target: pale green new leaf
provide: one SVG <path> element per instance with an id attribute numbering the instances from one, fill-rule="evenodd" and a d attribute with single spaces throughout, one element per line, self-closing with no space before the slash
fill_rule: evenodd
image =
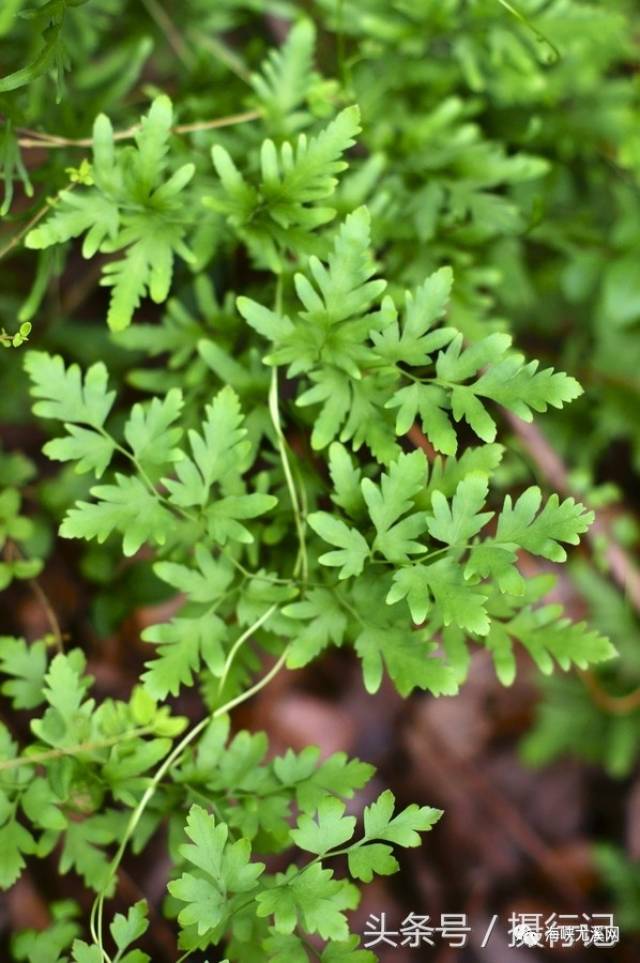
<path id="1" fill-rule="evenodd" d="M 369 545 L 364 537 L 356 530 L 351 528 L 339 519 L 325 512 L 315 512 L 307 517 L 308 525 L 324 540 L 338 549 L 321 555 L 319 559 L 320 563 L 328 566 L 341 568 L 338 578 L 343 579 L 358 575 L 363 571 L 365 562 L 370 553 Z"/>
<path id="2" fill-rule="evenodd" d="M 147 114 L 141 119 L 140 128 L 135 135 L 137 150 L 130 153 L 133 169 L 133 179 L 141 198 L 144 199 L 158 185 L 166 168 L 168 145 L 173 119 L 173 108 L 170 99 L 165 95 L 160 95 L 154 99 Z"/>
<path id="3" fill-rule="evenodd" d="M 408 848 L 420 846 L 421 840 L 419 833 L 430 830 L 442 815 L 442 811 L 428 807 L 410 806 L 394 816 L 395 800 L 393 793 L 386 789 L 375 802 L 365 808 L 364 815 L 364 838 L 349 851 L 348 858 L 349 869 L 352 875 L 369 883 L 374 875 L 388 875 L 396 872 L 399 867 L 389 843 Z"/>
<path id="4" fill-rule="evenodd" d="M 85 667 L 85 657 L 80 650 L 74 649 L 67 653 L 60 653 L 52 660 L 44 680 L 43 695 L 49 707 L 41 718 L 31 720 L 31 728 L 35 735 L 43 742 L 54 746 L 75 745 L 88 735 L 95 703 L 93 699 L 86 700 L 85 696 L 91 681 L 84 673 Z"/>
<path id="5" fill-rule="evenodd" d="M 253 544 L 255 535 L 240 521 L 258 517 L 266 513 L 277 504 L 277 498 L 269 494 L 256 492 L 240 495 L 230 495 L 214 501 L 206 508 L 207 530 L 212 539 L 220 545 L 225 545 L 228 540 L 236 541 L 245 544 Z"/>
<path id="6" fill-rule="evenodd" d="M 25 360 L 25 367 L 31 379 L 31 395 L 39 400 L 33 406 L 34 412 L 38 415 L 63 421 L 68 433 L 66 437 L 53 439 L 44 446 L 43 450 L 52 460 L 75 461 L 77 473 L 91 472 L 100 477 L 109 465 L 115 448 L 114 440 L 102 430 L 115 398 L 115 392 L 107 390 L 108 374 L 104 364 L 99 362 L 90 367 L 84 375 L 75 363 L 66 368 L 62 358 L 37 351 L 28 351 Z"/>
<path id="7" fill-rule="evenodd" d="M 587 531 L 594 518 L 594 514 L 572 498 L 567 498 L 562 503 L 556 494 L 552 494 L 539 512 L 543 494 L 537 486 L 531 486 L 513 503 L 510 495 L 506 495 L 503 508 L 499 516 L 495 541 L 521 547 L 532 553 L 559 563 L 566 559 L 566 552 L 560 542 L 575 545 L 579 544 L 579 535 Z"/>
<path id="8" fill-rule="evenodd" d="M 393 574 L 393 583 L 386 597 L 387 604 L 392 605 L 406 598 L 414 623 L 421 624 L 435 605 L 434 611 L 445 626 L 452 624 L 475 634 L 484 635 L 489 631 L 490 622 L 486 608 L 487 595 L 465 581 L 460 565 L 452 559 L 444 557 L 430 564 L 415 564 L 398 569 Z"/>
<path id="9" fill-rule="evenodd" d="M 449 457 L 444 459 L 439 456 L 435 458 L 431 466 L 430 475 L 425 491 L 425 497 L 429 502 L 434 491 L 440 491 L 445 497 L 450 498 L 455 494 L 458 484 L 468 476 L 477 473 L 486 475 L 490 477 L 494 474 L 500 465 L 504 454 L 504 447 L 498 444 L 488 444 L 477 447 L 469 447 L 458 457 Z"/>
<path id="10" fill-rule="evenodd" d="M 306 623 L 297 627 L 288 651 L 287 664 L 289 668 L 299 668 L 318 656 L 320 652 L 330 644 L 341 645 L 343 641 L 347 622 L 345 611 L 340 605 L 335 593 L 322 588 L 315 588 L 310 590 L 304 600 L 292 603 L 284 607 L 283 614 L 288 617 Z"/>
<path id="11" fill-rule="evenodd" d="M 364 831 L 366 840 L 377 839 L 387 841 L 404 848 L 414 848 L 421 845 L 421 839 L 419 833 L 429 831 L 442 816 L 444 811 L 426 806 L 422 807 L 412 804 L 395 815 L 395 798 L 391 790 L 385 790 L 375 802 L 365 808 L 364 817 Z"/>
<path id="12" fill-rule="evenodd" d="M 151 212 L 143 215 L 132 215 L 127 220 L 127 224 L 114 241 L 102 245 L 102 250 L 110 252 L 125 250 L 121 259 L 108 262 L 103 269 L 103 276 L 100 283 L 112 289 L 107 320 L 109 327 L 114 331 L 122 331 L 130 324 L 134 313 L 143 297 L 148 294 L 155 303 L 163 303 L 168 296 L 172 280 L 174 255 L 178 254 L 186 261 L 193 259 L 183 242 L 185 230 L 181 224 Z"/>
<path id="13" fill-rule="evenodd" d="M 358 949 L 360 940 L 358 936 L 353 935 L 348 940 L 342 941 L 334 941 L 327 945 L 322 952 L 320 959 L 322 963 L 375 963 L 376 958 L 371 950 L 363 949 Z"/>
<path id="14" fill-rule="evenodd" d="M 446 382 L 459 384 L 463 382 L 474 375 L 486 365 L 493 363 L 502 358 L 511 345 L 511 336 L 501 333 L 493 333 L 469 346 L 463 349 L 463 335 L 458 333 L 448 346 L 446 350 L 439 353 L 436 363 L 436 370 L 438 378 Z"/>
<path id="15" fill-rule="evenodd" d="M 4 636 L 0 638 L 0 674 L 10 677 L 0 685 L 0 691 L 11 700 L 15 709 L 33 709 L 44 701 L 43 689 L 45 676 L 47 669 L 47 653 L 45 641 L 36 641 L 28 645 L 24 639 Z"/>
<path id="16" fill-rule="evenodd" d="M 164 700 L 168 694 L 177 695 L 181 687 L 193 685 L 193 677 L 203 663 L 216 677 L 221 675 L 225 660 L 223 644 L 228 635 L 228 625 L 214 613 L 205 611 L 202 615 L 177 617 L 170 621 L 148 627 L 142 633 L 142 639 L 157 646 L 156 657 L 145 664 L 146 670 L 142 676 L 146 689 L 154 699 Z"/>
<path id="17" fill-rule="evenodd" d="M 96 945 L 90 945 L 83 941 L 75 939 L 72 948 L 74 963 L 102 963 L 103 957 L 102 950 Z"/>
<path id="18" fill-rule="evenodd" d="M 464 568 L 464 575 L 466 579 L 485 578 L 493 578 L 501 592 L 514 595 L 522 595 L 524 591 L 524 579 L 517 567 L 517 556 L 514 545 L 502 545 L 488 539 L 482 542 L 478 542 L 471 548 L 468 559 Z"/>
<path id="19" fill-rule="evenodd" d="M 289 118 L 289 124 L 295 123 L 297 115 L 290 116 L 296 107 L 303 103 L 309 89 L 314 81 L 313 58 L 316 31 L 312 21 L 305 19 L 299 21 L 292 26 L 282 46 L 269 52 L 259 71 L 251 75 L 251 84 L 266 114 L 277 123 Z"/>
<path id="20" fill-rule="evenodd" d="M 333 484 L 332 501 L 353 517 L 361 513 L 365 505 L 360 485 L 361 477 L 361 470 L 354 465 L 351 456 L 343 445 L 335 442 L 329 447 L 329 471 Z"/>
<path id="21" fill-rule="evenodd" d="M 182 411 L 183 405 L 182 391 L 173 387 L 163 399 L 155 398 L 144 404 L 138 403 L 133 406 L 124 428 L 124 436 L 136 460 L 148 471 L 155 471 L 181 459 L 183 453 L 176 447 L 182 435 L 182 429 L 175 425 Z"/>
<path id="22" fill-rule="evenodd" d="M 433 514 L 427 518 L 428 529 L 433 538 L 452 546 L 464 545 L 483 528 L 493 515 L 493 512 L 480 512 L 485 504 L 488 491 L 488 478 L 480 473 L 470 475 L 458 484 L 455 494 L 450 504 L 441 492 L 435 490 L 431 497 Z"/>
<path id="23" fill-rule="evenodd" d="M 437 451 L 450 455 L 455 454 L 458 442 L 456 433 L 446 410 L 448 402 L 445 392 L 439 386 L 413 383 L 397 390 L 384 407 L 398 409 L 395 428 L 397 434 L 407 434 L 419 414 L 424 433 Z"/>
<path id="24" fill-rule="evenodd" d="M 212 148 L 212 159 L 221 183 L 219 191 L 207 200 L 208 206 L 225 215 L 241 237 L 245 240 L 257 263 L 280 274 L 284 266 L 283 249 L 290 248 L 300 252 L 310 253 L 319 249 L 313 231 L 333 218 L 335 209 L 319 203 L 333 194 L 337 183 L 336 176 L 348 166 L 341 156 L 353 145 L 360 130 L 358 108 L 354 106 L 343 110 L 317 135 L 309 139 L 302 133 L 295 144 L 287 141 L 278 146 L 270 139 L 263 141 L 260 152 L 260 178 L 258 183 L 249 182 L 239 171 L 228 152 L 219 144 Z"/>
<path id="25" fill-rule="evenodd" d="M 10 820 L 4 825 L 0 827 L 0 889 L 9 889 L 20 876 L 25 865 L 24 856 L 35 852 L 36 848 L 35 840 L 26 828 L 16 821 Z"/>
<path id="26" fill-rule="evenodd" d="M 25 246 L 30 249 L 41 250 L 77 238 L 86 233 L 82 251 L 84 257 L 92 257 L 107 239 L 114 240 L 118 233 L 120 218 L 118 207 L 112 198 L 103 196 L 98 190 L 92 189 L 83 194 L 70 190 L 60 191 L 52 212 L 44 223 L 32 229 L 25 238 Z"/>
<path id="27" fill-rule="evenodd" d="M 43 249 L 85 234 L 82 252 L 86 258 L 93 257 L 98 251 L 106 253 L 122 252 L 122 257 L 105 263 L 101 283 L 112 288 L 107 321 L 112 330 L 120 331 L 127 327 L 142 297 L 148 294 L 158 304 L 166 299 L 171 285 L 173 261 L 176 254 L 188 261 L 194 260 L 184 242 L 186 227 L 181 212 L 184 203 L 178 198 L 195 173 L 194 164 L 185 164 L 166 180 L 168 143 L 173 119 L 172 103 L 167 96 L 161 94 L 152 103 L 135 134 L 135 146 L 115 147 L 113 131 L 109 120 L 103 115 L 97 116 L 93 131 L 93 186 L 80 186 L 60 192 L 48 218 L 28 233 L 25 242 L 27 247 Z"/>
<path id="28" fill-rule="evenodd" d="M 307 140 L 306 135 L 300 135 L 294 149 L 287 141 L 278 150 L 270 139 L 262 143 L 261 155 L 262 191 L 267 200 L 271 216 L 284 227 L 300 219 L 299 205 L 328 197 L 333 193 L 337 182 L 335 176 L 347 168 L 347 162 L 341 159 L 345 151 L 354 144 L 355 138 L 360 131 L 360 113 L 357 105 L 343 109 L 317 136 Z M 326 214 L 320 209 L 316 209 L 314 221 L 325 220 L 334 213 Z"/>
<path id="29" fill-rule="evenodd" d="M 505 626 L 505 630 L 525 647 L 542 672 L 548 675 L 553 671 L 555 661 L 566 672 L 573 664 L 584 670 L 591 665 L 610 660 L 618 653 L 609 640 L 583 622 L 575 623 L 562 616 L 562 608 L 558 605 L 549 605 L 538 608 L 526 607 Z"/>
<path id="30" fill-rule="evenodd" d="M 115 915 L 110 927 L 110 931 L 118 950 L 122 953 L 135 941 L 141 937 L 147 930 L 149 926 L 147 904 L 145 900 L 141 900 L 130 907 L 126 916 L 119 913 Z M 145 954 L 143 958 L 148 959 Z"/>
<path id="31" fill-rule="evenodd" d="M 173 516 L 139 478 L 116 473 L 115 484 L 94 486 L 90 494 L 97 500 L 93 502 L 78 501 L 67 513 L 60 528 L 60 534 L 66 538 L 96 539 L 101 544 L 114 532 L 119 532 L 123 538 L 123 551 L 126 556 L 134 555 L 144 543 L 163 545 L 175 527 Z"/>
<path id="32" fill-rule="evenodd" d="M 353 836 L 356 824 L 355 817 L 345 815 L 345 803 L 332 796 L 328 796 L 319 803 L 315 820 L 311 815 L 302 814 L 298 819 L 296 828 L 291 831 L 291 838 L 298 847 L 314 854 L 323 854 L 332 849 L 339 848 Z"/>
<path id="33" fill-rule="evenodd" d="M 373 843 L 353 849 L 348 853 L 348 861 L 349 871 L 352 876 L 364 882 L 371 882 L 375 875 L 391 875 L 397 872 L 400 867 L 398 862 L 394 855 L 391 847 L 381 843 Z"/>
<path id="34" fill-rule="evenodd" d="M 386 281 L 373 278 L 377 268 L 370 252 L 370 215 L 363 206 L 350 214 L 344 221 L 336 235 L 326 264 L 315 256 L 309 257 L 307 272 L 296 274 L 294 278 L 297 295 L 303 307 L 293 321 L 244 297 L 237 299 L 238 310 L 257 331 L 272 342 L 272 347 L 265 360 L 270 364 L 287 364 L 289 376 L 316 370 L 322 381 L 330 380 L 332 367 L 358 380 L 370 353 L 365 343 L 371 331 L 384 327 L 395 314 L 393 304 L 387 299 L 378 311 L 370 312 L 386 287 Z M 332 433 L 323 430 L 323 442 L 316 442 L 317 447 L 328 443 L 338 431 L 343 414 Z M 298 399 L 298 404 L 313 403 L 302 394 Z M 311 396 L 314 402 L 322 399 Z"/>
<path id="35" fill-rule="evenodd" d="M 247 457 L 250 451 L 250 443 L 246 438 L 247 432 L 243 425 L 243 417 L 238 396 L 231 387 L 225 386 L 205 409 L 205 420 L 202 425 L 202 434 L 193 429 L 188 434 L 192 457 L 185 456 L 177 462 L 175 467 L 176 479 L 168 478 L 163 480 L 174 503 L 180 507 L 203 506 L 207 503 L 211 486 L 216 482 L 223 484 L 230 477 L 236 477 L 248 467 Z"/>
<path id="36" fill-rule="evenodd" d="M 85 424 L 95 427 L 102 427 L 113 405 L 115 392 L 107 390 L 108 374 L 105 365 L 99 361 L 89 368 L 84 376 L 76 363 L 66 367 L 60 355 L 53 356 L 41 351 L 28 351 L 25 357 L 25 368 L 31 379 L 31 395 L 38 400 L 33 406 L 34 413 L 39 416 L 77 424 Z"/>
<path id="37" fill-rule="evenodd" d="M 109 875 L 109 860 L 106 847 L 114 841 L 116 837 L 104 814 L 97 813 L 90 816 L 79 822 L 70 821 L 63 838 L 63 845 L 58 869 L 63 874 L 73 870 L 82 877 L 87 887 L 99 892 L 104 888 L 109 895 L 113 892 L 114 884 Z"/>
<path id="38" fill-rule="evenodd" d="M 475 393 L 499 403 L 527 421 L 533 421 L 532 411 L 543 412 L 550 406 L 559 409 L 582 394 L 582 388 L 574 378 L 562 372 L 557 372 L 552 368 L 539 370 L 539 363 L 536 359 L 525 364 L 523 356 L 516 354 L 490 367 L 473 386 Z"/>
<path id="39" fill-rule="evenodd" d="M 388 472 L 382 474 L 379 488 L 369 479 L 364 479 L 361 483 L 362 492 L 377 533 L 373 546 L 392 562 L 406 561 L 409 555 L 422 552 L 425 548 L 413 539 L 426 530 L 426 520 L 423 512 L 409 514 L 414 506 L 414 498 L 426 484 L 427 470 L 426 456 L 418 449 L 410 454 L 401 454 L 389 467 Z"/>
<path id="40" fill-rule="evenodd" d="M 113 439 L 96 431 L 66 422 L 65 426 L 68 433 L 66 437 L 54 439 L 46 443 L 43 448 L 43 453 L 55 461 L 76 461 L 75 470 L 78 474 L 91 472 L 99 479 L 110 464 L 115 448 L 115 443 Z"/>
<path id="41" fill-rule="evenodd" d="M 311 442 L 313 450 L 322 450 L 337 436 L 352 402 L 352 391 L 349 378 L 344 372 L 332 367 L 328 367 L 317 371 L 311 372 L 310 376 L 313 386 L 300 394 L 296 400 L 296 404 L 301 407 L 320 404 L 320 409 L 316 415 L 311 435 Z"/>
<path id="42" fill-rule="evenodd" d="M 194 549 L 195 567 L 167 561 L 157 562 L 154 566 L 155 573 L 163 581 L 184 593 L 194 602 L 210 603 L 220 598 L 233 580 L 234 572 L 230 563 L 223 557 L 214 558 L 201 542 Z"/>
<path id="43" fill-rule="evenodd" d="M 349 760 L 345 753 L 336 753 L 321 762 L 319 749 L 314 746 L 308 746 L 297 754 L 291 748 L 273 760 L 273 771 L 280 783 L 295 791 L 296 803 L 302 812 L 313 812 L 328 795 L 349 799 L 370 780 L 374 773 L 373 767 L 356 759 Z"/>
<path id="44" fill-rule="evenodd" d="M 453 274 L 450 267 L 443 267 L 429 276 L 423 284 L 413 292 L 405 291 L 405 308 L 401 324 L 395 322 L 385 327 L 382 332 L 372 332 L 371 337 L 378 353 L 386 360 L 393 362 L 402 362 L 414 366 L 424 366 L 430 362 L 430 354 L 448 344 L 456 334 L 455 328 L 439 327 L 432 331 L 445 312 L 449 298 L 453 281 Z"/>
<path id="45" fill-rule="evenodd" d="M 372 626 L 363 629 L 355 641 L 355 648 L 362 661 L 365 688 L 371 693 L 378 691 L 382 682 L 383 672 L 385 668 L 401 695 L 406 696 L 415 688 L 426 689 L 435 695 L 456 693 L 457 689 L 451 670 L 441 658 L 429 656 L 429 649 L 417 634 L 413 633 L 408 625 L 406 629 Z"/>
<path id="46" fill-rule="evenodd" d="M 354 886 L 343 880 L 334 880 L 332 871 L 323 867 L 321 863 L 311 863 L 299 874 L 293 865 L 286 874 L 277 874 L 273 887 L 263 889 L 257 896 L 257 916 L 262 917 L 273 916 L 275 930 L 279 933 L 291 934 L 299 923 L 307 933 L 318 933 L 324 940 L 341 941 L 348 939 L 349 933 L 345 910 L 354 909 L 358 899 L 358 893 Z"/>
<path id="47" fill-rule="evenodd" d="M 438 356 L 436 362 L 436 371 L 440 384 L 451 389 L 451 408 L 456 422 L 464 418 L 478 436 L 487 442 L 492 442 L 496 435 L 496 424 L 480 398 L 487 398 L 502 405 L 528 421 L 532 420 L 531 410 L 543 412 L 550 406 L 559 408 L 578 397 L 583 391 L 575 379 L 552 368 L 539 370 L 539 361 L 525 362 L 524 357 L 517 353 L 508 354 L 511 344 L 511 337 L 501 333 L 494 333 L 463 349 L 462 335 L 458 334 Z M 481 371 L 480 378 L 469 384 L 463 383 Z"/>
<path id="48" fill-rule="evenodd" d="M 251 849 L 249 841 L 243 838 L 232 844 L 229 840 L 229 827 L 223 823 L 217 823 L 214 817 L 199 806 L 191 806 L 184 831 L 192 842 L 181 847 L 181 853 L 192 868 L 191 872 L 183 873 L 179 879 L 169 883 L 169 890 L 176 899 L 185 904 L 179 914 L 179 919 L 183 926 L 195 925 L 200 936 L 222 924 L 229 910 L 229 902 L 233 894 L 251 892 L 265 868 L 263 863 L 251 862 Z"/>

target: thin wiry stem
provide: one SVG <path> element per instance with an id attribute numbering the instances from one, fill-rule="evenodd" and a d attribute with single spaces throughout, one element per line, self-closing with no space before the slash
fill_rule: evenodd
<path id="1" fill-rule="evenodd" d="M 26 136 L 19 138 L 19 145 L 23 148 L 59 149 L 64 148 L 84 148 L 91 147 L 93 143 L 92 137 L 74 139 L 47 133 L 22 129 Z M 244 112 L 208 120 L 176 125 L 171 128 L 172 133 L 180 135 L 222 128 L 256 120 L 263 116 L 259 110 L 250 110 Z M 114 132 L 113 141 L 121 141 L 133 138 L 141 129 L 139 122 L 123 130 Z"/>
<path id="2" fill-rule="evenodd" d="M 110 959 L 103 946 L 102 935 L 104 904 L 106 892 L 121 862 L 129 842 L 139 823 L 146 808 L 169 769 L 180 759 L 188 747 L 207 727 L 213 721 L 256 694 L 271 681 L 284 665 L 289 651 L 287 647 L 274 665 L 256 684 L 207 715 L 186 734 L 169 754 L 156 772 L 131 816 L 116 854 L 110 866 L 109 877 L 93 904 L 90 917 L 90 929 L 93 940 L 100 949 L 106 963 L 110 963 Z M 248 631 L 252 632 L 257 622 Z"/>
<path id="3" fill-rule="evenodd" d="M 227 657 L 221 676 L 218 688 L 218 696 L 222 693 L 230 671 L 236 656 L 242 646 L 270 617 L 277 610 L 277 605 L 274 603 L 264 612 L 262 616 L 240 635 L 231 648 Z"/>
<path id="4" fill-rule="evenodd" d="M 64 639 L 60 624 L 52 604 L 37 578 L 31 578 L 29 582 L 30 587 L 43 609 L 50 627 L 54 643 L 59 652 L 64 652 Z"/>
<path id="5" fill-rule="evenodd" d="M 50 627 L 54 643 L 59 652 L 64 652 L 64 640 L 62 630 L 54 608 L 46 593 L 37 578 L 34 577 L 27 580 L 32 591 L 43 609 Z M 19 547 L 14 541 L 8 542 L 5 551 L 21 559 L 25 558 Z"/>
<path id="6" fill-rule="evenodd" d="M 497 0 L 497 2 L 534 35 L 537 41 L 546 46 L 550 50 L 552 57 L 551 63 L 555 63 L 560 60 L 562 56 L 560 50 L 552 40 L 545 34 L 524 14 L 507 0 Z"/>

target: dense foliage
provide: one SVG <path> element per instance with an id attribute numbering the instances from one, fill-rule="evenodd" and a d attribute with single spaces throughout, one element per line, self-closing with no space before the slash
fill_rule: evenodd
<path id="1" fill-rule="evenodd" d="M 3 589 L 20 580 L 33 584 L 64 542 L 92 597 L 95 632 L 104 638 L 138 605 L 171 600 L 171 614 L 143 631 L 149 654 L 128 700 L 92 697 L 83 638 L 61 632 L 54 599 L 44 598 L 52 630 L 43 638 L 0 637 L 0 669 L 9 725 L 0 725 L 0 884 L 11 888 L 29 861 L 57 854 L 59 873 L 75 872 L 95 895 L 90 915 L 59 904 L 46 933 L 23 932 L 11 947 L 16 960 L 141 963 L 150 956 L 134 946 L 149 926 L 145 900 L 115 915 L 110 906 L 124 855 L 142 852 L 162 826 L 172 867 L 162 911 L 176 923 L 180 960 L 207 949 L 235 961 L 360 963 L 377 958 L 348 926 L 361 884 L 399 869 L 394 848 L 415 847 L 442 814 L 437 808 L 397 805 L 389 789 L 364 796 L 369 804 L 355 815 L 346 804 L 372 780 L 373 767 L 340 753 L 323 760 L 315 748 L 273 756 L 264 733 L 230 730 L 230 712 L 286 669 L 300 669 L 335 645 L 354 650 L 368 694 L 378 692 L 386 675 L 401 695 L 454 696 L 466 681 L 473 652 L 488 649 L 500 682 L 511 685 L 525 653 L 547 679 L 537 721 L 522 749 L 537 764 L 570 750 L 623 777 L 633 769 L 640 749 L 640 703 L 628 694 L 640 681 L 637 575 L 629 559 L 638 528 L 617 502 L 639 465 L 640 159 L 637 16 L 632 2 L 453 0 L 266 3 L 262 0 L 126 4 L 121 0 L 9 0 L 0 12 L 0 155 L 4 180 L 2 419 L 10 428 L 0 461 Z M 591 527 L 590 541 L 562 575 L 589 604 L 567 612 L 551 593 L 557 567 Z M 602 872 L 622 893 L 638 883 L 614 844 L 600 849 Z M 187 719 L 179 700 L 190 687 L 200 692 L 200 714 Z M 544 432 L 532 447 L 527 427 L 545 411 Z M 622 470 L 605 461 L 615 442 Z"/>

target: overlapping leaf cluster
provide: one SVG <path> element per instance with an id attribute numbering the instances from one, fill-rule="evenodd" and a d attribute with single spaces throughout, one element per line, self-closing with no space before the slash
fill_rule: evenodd
<path id="1" fill-rule="evenodd" d="M 129 702 L 107 700 L 98 704 L 86 694 L 92 680 L 85 674 L 86 659 L 80 649 L 57 655 L 49 662 L 45 640 L 27 645 L 23 638 L 3 637 L 0 641 L 0 665 L 3 677 L 2 690 L 16 709 L 31 710 L 44 706 L 43 715 L 32 720 L 33 741 L 23 755 L 6 726 L 2 725 L 2 761 L 0 765 L 0 791 L 2 803 L 0 878 L 3 889 L 13 884 L 20 875 L 27 855 L 46 856 L 59 845 L 59 868 L 62 873 L 74 869 L 90 888 L 113 890 L 108 857 L 103 848 L 119 840 L 128 816 L 118 804 L 133 807 L 145 783 L 145 774 L 166 755 L 172 738 L 185 726 L 181 718 L 172 718 L 167 707 L 159 707 L 142 688 L 137 689 Z"/>
<path id="2" fill-rule="evenodd" d="M 345 803 L 372 778 L 373 767 L 339 753 L 321 761 L 318 749 L 310 748 L 265 760 L 269 742 L 263 733 L 238 732 L 229 742 L 229 716 L 218 715 L 204 732 L 196 751 L 183 755 L 170 783 L 159 790 L 132 838 L 134 849 L 140 850 L 167 815 L 172 822 L 177 879 L 169 885 L 168 913 L 180 915 L 182 948 L 192 949 L 218 943 L 230 928 L 234 933 L 228 951 L 242 959 L 258 959 L 266 951 L 275 960 L 284 951 L 304 953 L 305 935 L 317 934 L 327 942 L 324 959 L 372 959 L 357 949 L 358 938 L 350 933 L 344 911 L 355 907 L 360 896 L 354 884 L 336 876 L 330 862 L 347 852 L 350 877 L 363 881 L 398 871 L 392 848 L 418 846 L 420 835 L 439 819 L 441 811 L 413 805 L 394 814 L 394 798 L 388 791 L 364 811 L 364 832 L 355 835 L 356 817 L 345 815 Z M 0 672 L 7 677 L 1 688 L 16 708 L 33 710 L 45 703 L 44 715 L 32 721 L 32 742 L 20 751 L 4 725 L 1 731 L 3 749 L 0 777 L 2 807 L 0 882 L 5 889 L 18 878 L 29 856 L 44 857 L 57 849 L 60 872 L 76 871 L 88 887 L 103 896 L 112 894 L 115 878 L 109 856 L 111 847 L 127 831 L 153 768 L 166 757 L 173 738 L 184 729 L 185 720 L 158 706 L 143 687 L 135 690 L 130 703 L 108 700 L 97 705 L 87 694 L 91 684 L 80 649 L 48 658 L 45 643 L 6 638 L 0 641 Z M 16 959 L 52 959 L 73 941 L 73 961 L 93 961 L 100 949 L 79 939 L 73 909 L 62 905 L 56 915 L 58 921 L 46 934 L 24 933 L 15 942 Z M 120 955 L 147 929 L 145 902 L 132 906 L 126 919 L 118 913 L 110 926 L 111 937 Z M 265 874 L 265 865 L 251 853 L 280 853 L 294 846 L 307 855 L 307 864 L 282 874 Z M 142 963 L 150 957 L 138 949 L 123 957 L 130 963 Z M 181 844 L 184 808 L 191 806 L 185 833 L 194 845 Z"/>

